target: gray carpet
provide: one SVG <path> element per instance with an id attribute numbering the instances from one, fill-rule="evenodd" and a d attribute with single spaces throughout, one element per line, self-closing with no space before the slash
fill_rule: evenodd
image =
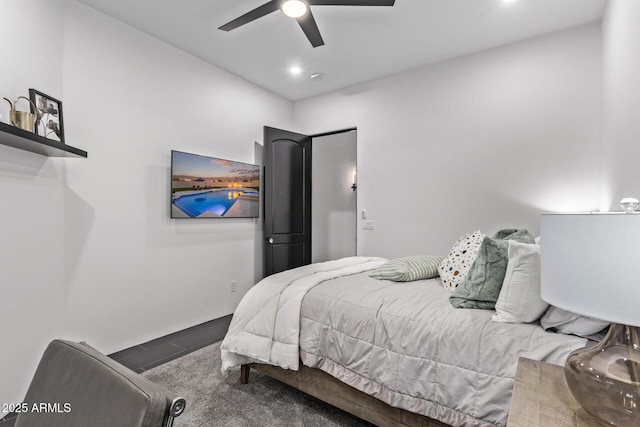
<path id="1" fill-rule="evenodd" d="M 175 420 L 174 426 L 179 427 L 196 426 L 200 427 L 289 426 L 371 426 L 371 424 L 324 403 L 295 389 L 254 370 L 250 374 L 249 384 L 243 385 L 239 383 L 239 369 L 234 370 L 224 377 L 221 373 L 220 342 L 212 345 L 142 373 L 147 378 L 186 399 L 187 405 L 185 412 Z"/>

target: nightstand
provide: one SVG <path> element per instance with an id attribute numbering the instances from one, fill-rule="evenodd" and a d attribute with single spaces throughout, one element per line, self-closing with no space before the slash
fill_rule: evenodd
<path id="1" fill-rule="evenodd" d="M 580 407 L 573 397 L 567 385 L 564 373 L 564 367 L 523 358 L 519 358 L 507 425 L 507 427 L 563 427 L 567 426 L 576 427 L 602 427 L 602 424 Z"/>

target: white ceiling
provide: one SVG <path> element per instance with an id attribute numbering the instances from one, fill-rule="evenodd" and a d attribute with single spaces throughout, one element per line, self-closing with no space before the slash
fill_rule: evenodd
<path id="1" fill-rule="evenodd" d="M 218 27 L 268 1 L 260 0 L 79 0 L 84 3 L 198 57 L 290 100 L 296 100 L 331 91 L 446 59 L 599 20 L 604 12 L 607 0 L 399 0 L 391 7 L 313 6 L 312 10 L 325 42 L 324 46 L 313 49 L 296 22 L 278 11 L 230 32 L 219 31 Z M 320 71 L 326 77 L 319 81 L 309 79 L 309 74 Z M 300 66 L 303 72 L 293 77 L 288 71 L 291 66 Z"/>

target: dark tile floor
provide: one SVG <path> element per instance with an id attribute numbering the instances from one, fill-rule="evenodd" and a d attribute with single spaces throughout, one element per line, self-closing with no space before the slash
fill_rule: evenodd
<path id="1" fill-rule="evenodd" d="M 232 316 L 230 315 L 217 319 L 162 337 L 109 355 L 113 359 L 139 373 L 175 359 L 223 339 L 228 329 Z M 17 415 L 12 413 L 6 416 L 0 420 L 0 427 L 13 427 Z"/>
<path id="2" fill-rule="evenodd" d="M 110 357 L 138 373 L 175 359 L 223 339 L 228 329 L 232 316 L 230 315 L 222 318 L 210 321 L 172 334 L 135 346 L 110 355 Z"/>

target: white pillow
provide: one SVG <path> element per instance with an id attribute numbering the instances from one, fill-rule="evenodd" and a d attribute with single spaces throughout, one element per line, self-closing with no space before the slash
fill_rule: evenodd
<path id="1" fill-rule="evenodd" d="M 576 314 L 551 305 L 540 320 L 540 324 L 545 330 L 553 328 L 557 333 L 576 335 L 586 337 L 601 331 L 611 324 L 608 322 Z"/>
<path id="2" fill-rule="evenodd" d="M 540 318 L 550 305 L 541 298 L 540 263 L 540 245 L 534 244 L 521 243 L 513 240 L 508 241 L 508 262 L 505 277 L 495 308 L 496 312 L 492 317 L 493 322 L 510 323 L 528 323 L 533 322 Z"/>
<path id="3" fill-rule="evenodd" d="M 457 240 L 450 252 L 444 259 L 438 268 L 442 285 L 451 292 L 453 291 L 467 274 L 471 266 L 477 257 L 479 248 L 485 236 L 479 229 L 470 234 L 464 235 Z"/>

